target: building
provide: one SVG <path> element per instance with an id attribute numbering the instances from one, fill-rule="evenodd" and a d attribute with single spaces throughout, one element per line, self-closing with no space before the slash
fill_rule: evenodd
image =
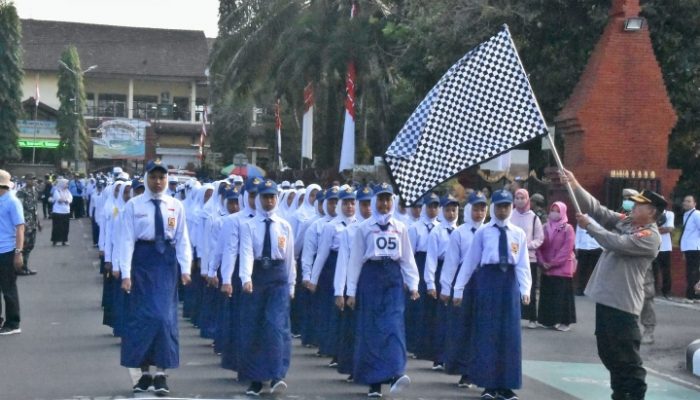
<path id="1" fill-rule="evenodd" d="M 83 69 L 96 66 L 83 74 L 86 102 L 82 107 L 93 141 L 90 151 L 90 165 L 92 169 L 119 164 L 139 163 L 146 159 L 160 157 L 166 165 L 181 168 L 199 164 L 199 146 L 203 112 L 208 101 L 207 66 L 210 42 L 201 31 L 126 27 L 55 21 L 30 20 L 22 20 L 22 41 L 25 75 L 23 85 L 25 109 L 32 109 L 38 87 L 40 104 L 40 119 L 50 120 L 60 105 L 57 96 L 58 71 L 61 67 L 58 61 L 64 48 L 71 44 L 77 48 Z M 21 133 L 20 141 L 26 161 L 29 152 L 25 148 L 36 146 L 46 152 L 58 137 L 55 133 L 53 138 L 46 124 L 42 125 L 41 141 L 34 140 L 31 123 Z"/>

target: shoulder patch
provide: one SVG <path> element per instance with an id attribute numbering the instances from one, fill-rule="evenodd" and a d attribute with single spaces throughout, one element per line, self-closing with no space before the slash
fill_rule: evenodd
<path id="1" fill-rule="evenodd" d="M 634 236 L 638 238 L 642 238 L 647 237 L 652 235 L 652 231 L 649 229 L 642 229 L 634 234 Z"/>

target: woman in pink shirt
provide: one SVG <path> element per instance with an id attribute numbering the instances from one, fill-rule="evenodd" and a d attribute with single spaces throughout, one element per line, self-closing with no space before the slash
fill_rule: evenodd
<path id="1" fill-rule="evenodd" d="M 573 288 L 573 276 L 576 269 L 574 249 L 575 235 L 572 225 L 568 224 L 567 207 L 563 202 L 555 202 L 550 206 L 548 218 L 544 231 L 545 237 L 543 244 L 537 251 L 538 260 L 543 270 L 540 287 L 540 298 L 538 312 L 538 320 L 541 325 L 561 331 L 569 331 L 569 325 L 576 322 L 575 306 Z"/>

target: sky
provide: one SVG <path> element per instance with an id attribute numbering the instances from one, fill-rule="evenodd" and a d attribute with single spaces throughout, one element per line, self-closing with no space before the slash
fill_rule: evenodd
<path id="1" fill-rule="evenodd" d="M 200 30 L 205 32 L 206 37 L 214 38 L 217 34 L 218 8 L 219 0 L 13 0 L 21 19 L 52 20 L 141 27 L 165 28 L 191 30 Z"/>

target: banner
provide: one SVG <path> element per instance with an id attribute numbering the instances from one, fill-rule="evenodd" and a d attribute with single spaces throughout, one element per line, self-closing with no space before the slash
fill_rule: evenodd
<path id="1" fill-rule="evenodd" d="M 145 148 L 146 130 L 150 127 L 150 123 L 142 120 L 130 119 L 114 119 L 105 121 L 98 127 L 97 131 L 101 136 L 98 138 L 92 138 L 93 146 L 93 159 L 137 159 L 141 160 L 145 159 Z"/>

